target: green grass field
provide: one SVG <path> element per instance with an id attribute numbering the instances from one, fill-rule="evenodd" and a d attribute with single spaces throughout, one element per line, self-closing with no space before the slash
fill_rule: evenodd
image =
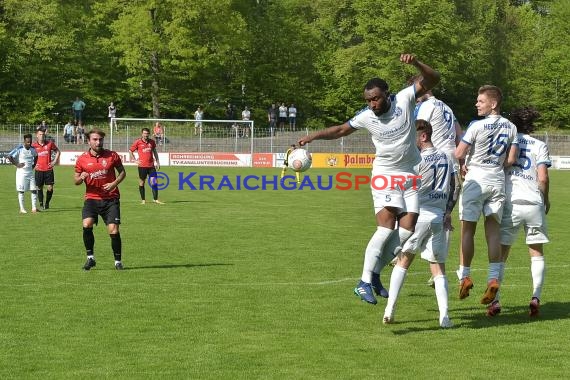
<path id="1" fill-rule="evenodd" d="M 178 378 L 191 379 L 406 379 L 568 378 L 569 365 L 570 303 L 567 220 L 570 198 L 564 195 L 570 184 L 570 172 L 551 171 L 551 210 L 549 222 L 552 243 L 546 247 L 547 272 L 540 319 L 530 320 L 526 314 L 531 293 L 530 261 L 521 236 L 511 252 L 502 293 L 503 313 L 489 320 L 478 301 L 486 286 L 487 262 L 481 225 L 477 235 L 473 295 L 459 302 L 456 282 L 458 230 L 454 231 L 448 269 L 450 284 L 450 314 L 456 328 L 440 330 L 434 291 L 424 284 L 429 277 L 427 264 L 419 259 L 412 265 L 399 302 L 394 326 L 381 324 L 385 301 L 373 306 L 361 302 L 351 293 L 361 273 L 364 249 L 375 226 L 368 187 L 358 191 L 193 191 L 176 189 L 176 172 L 222 175 L 278 175 L 279 169 L 164 168 L 173 181 L 160 197 L 167 205 L 139 205 L 136 168 L 127 167 L 127 178 L 121 186 L 124 272 L 114 270 L 110 241 L 102 222 L 95 230 L 97 267 L 88 273 L 80 270 L 85 260 L 81 226 L 81 211 L 84 187 L 72 185 L 72 167 L 56 167 L 56 188 L 51 210 L 38 214 L 18 215 L 13 166 L 0 166 L 0 235 L 2 244 L 0 270 L 0 379 Z M 335 174 L 333 170 L 311 170 L 310 176 Z M 389 283 L 389 268 L 381 274 L 385 284 Z M 356 170 L 352 173 L 367 174 L 368 170 Z"/>

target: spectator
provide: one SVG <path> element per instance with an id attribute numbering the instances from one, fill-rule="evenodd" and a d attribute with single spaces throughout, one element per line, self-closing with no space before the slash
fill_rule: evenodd
<path id="1" fill-rule="evenodd" d="M 77 124 L 83 121 L 82 118 L 82 113 L 87 105 L 78 97 L 77 96 L 75 100 L 72 104 L 72 108 L 74 115 L 76 125 Z"/>
<path id="2" fill-rule="evenodd" d="M 108 113 L 110 129 L 113 129 L 114 126 L 115 131 L 118 132 L 118 130 L 116 120 L 113 119 L 116 117 L 116 111 L 117 111 L 116 107 L 112 101 L 108 107 Z"/>
<path id="3" fill-rule="evenodd" d="M 64 127 L 64 132 L 63 136 L 66 143 L 75 143 L 76 141 L 76 128 L 74 124 L 72 119 L 70 119 L 66 125 Z"/>
<path id="4" fill-rule="evenodd" d="M 275 131 L 277 118 L 278 111 L 274 102 L 268 110 L 268 118 L 270 133 L 271 137 L 275 135 Z"/>
<path id="5" fill-rule="evenodd" d="M 199 132 L 201 136 L 202 132 L 202 122 L 204 115 L 204 113 L 200 105 L 197 109 L 194 114 L 195 121 L 196 120 L 194 128 L 194 135 L 197 135 L 198 131 Z"/>
<path id="6" fill-rule="evenodd" d="M 80 140 L 82 145 L 85 143 L 85 129 L 82 122 L 80 121 L 77 126 L 76 133 L 76 144 L 80 144 Z"/>
<path id="7" fill-rule="evenodd" d="M 158 122 L 156 122 L 153 128 L 153 136 L 155 139 L 158 146 L 162 145 L 164 141 L 164 133 L 163 126 Z"/>
<path id="8" fill-rule="evenodd" d="M 280 132 L 283 132 L 285 127 L 285 124 L 287 120 L 287 108 L 284 103 L 281 103 L 281 105 L 279 108 L 279 128 Z"/>
<path id="9" fill-rule="evenodd" d="M 242 112 L 242 120 L 246 121 L 250 121 L 251 116 L 251 112 L 246 105 L 244 109 Z M 248 123 L 244 123 L 242 129 L 242 137 L 246 138 L 249 137 L 250 124 Z"/>
<path id="10" fill-rule="evenodd" d="M 288 115 L 290 128 L 292 131 L 296 131 L 296 122 L 297 110 L 294 104 L 291 104 L 288 109 Z"/>

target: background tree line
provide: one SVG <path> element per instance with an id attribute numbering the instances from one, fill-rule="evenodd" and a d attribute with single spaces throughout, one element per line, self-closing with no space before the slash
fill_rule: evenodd
<path id="1" fill-rule="evenodd" d="M 56 0 L 1 0 L 0 5 L 0 122 L 33 123 L 43 119 L 60 122 L 69 115 L 72 101 L 79 95 L 87 104 L 86 120 L 93 121 L 106 119 L 108 102 L 116 102 L 120 117 L 192 118 L 197 105 L 202 105 L 208 118 L 223 118 L 225 105 L 230 102 L 240 109 L 248 105 L 259 127 L 266 126 L 266 109 L 274 102 L 295 103 L 300 112 L 301 125 L 316 128 L 344 121 L 362 107 L 362 87 L 369 77 L 378 76 L 387 80 L 396 92 L 414 70 L 398 62 L 399 52 L 411 52 L 440 71 L 443 79 L 434 92 L 454 109 L 461 123 L 465 125 L 476 116 L 474 105 L 477 88 L 483 84 L 497 84 L 505 93 L 505 110 L 520 105 L 535 105 L 541 112 L 543 126 L 564 127 L 570 120 L 569 87 L 570 1 L 486 0 Z"/>

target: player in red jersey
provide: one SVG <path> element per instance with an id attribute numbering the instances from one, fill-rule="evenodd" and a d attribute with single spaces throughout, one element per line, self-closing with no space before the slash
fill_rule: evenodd
<path id="1" fill-rule="evenodd" d="M 38 191 L 37 194 L 41 209 L 49 209 L 50 204 L 53 194 L 53 187 L 55 182 L 54 177 L 54 172 L 53 168 L 58 161 L 60 156 L 60 151 L 52 139 L 46 141 L 46 130 L 43 126 L 39 126 L 36 131 L 36 140 L 32 145 L 38 153 L 38 160 L 35 169 L 35 180 Z M 45 206 L 44 205 L 44 199 L 43 186 L 46 185 L 47 189 L 46 193 Z"/>
<path id="2" fill-rule="evenodd" d="M 105 133 L 99 129 L 92 129 L 87 135 L 89 150 L 78 157 L 75 166 L 74 182 L 76 186 L 85 183 L 86 189 L 84 205 L 82 212 L 83 226 L 83 239 L 86 250 L 87 260 L 83 268 L 86 272 L 96 265 L 94 254 L 94 246 L 95 240 L 93 232 L 93 225 L 98 223 L 98 216 L 101 216 L 107 227 L 115 260 L 115 267 L 118 271 L 123 269 L 121 258 L 122 243 L 119 230 L 120 220 L 120 196 L 118 185 L 124 180 L 126 173 L 119 155 L 115 152 L 103 148 Z"/>
<path id="3" fill-rule="evenodd" d="M 138 164 L 139 180 L 139 191 L 141 198 L 141 204 L 145 204 L 145 181 L 148 175 L 153 196 L 154 203 L 159 204 L 165 204 L 158 200 L 158 190 L 156 184 L 156 171 L 160 169 L 159 157 L 156 148 L 156 144 L 154 140 L 150 138 L 150 130 L 147 128 L 142 128 L 142 137 L 134 141 L 129 151 L 130 159 Z M 134 155 L 135 150 L 138 155 L 138 160 Z"/>

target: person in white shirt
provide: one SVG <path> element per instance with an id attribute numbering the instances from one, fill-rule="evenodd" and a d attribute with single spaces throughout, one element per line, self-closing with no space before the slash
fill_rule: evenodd
<path id="1" fill-rule="evenodd" d="M 194 119 L 196 120 L 194 128 L 194 135 L 197 135 L 198 133 L 202 134 L 203 129 L 202 125 L 202 121 L 204 116 L 204 113 L 200 105 L 198 107 L 194 114 Z"/>
<path id="2" fill-rule="evenodd" d="M 367 129 L 376 148 L 376 156 L 373 163 L 371 184 L 377 228 L 365 250 L 362 276 L 354 291 L 362 300 L 375 305 L 377 301 L 372 292 L 373 287 L 378 295 L 382 287 L 378 277 L 373 274 L 386 242 L 393 233 L 398 234 L 402 245 L 413 233 L 418 214 L 417 175 L 414 168 L 421 160 L 416 144 L 414 120 L 414 110 L 417 98 L 436 85 L 440 79 L 439 73 L 410 54 L 401 54 L 400 62 L 417 67 L 423 78 L 395 95 L 390 94 L 387 83 L 379 78 L 371 78 L 364 87 L 364 96 L 367 106 L 348 121 L 343 124 L 330 127 L 311 134 L 298 140 L 300 147 L 319 139 L 331 140 L 350 135 L 359 129 Z M 401 179 L 401 182 L 387 186 L 378 186 L 374 183 L 373 178 Z M 398 219 L 399 227 L 397 233 L 394 229 Z"/>
<path id="3" fill-rule="evenodd" d="M 448 283 L 445 268 L 445 262 L 448 255 L 448 247 L 445 236 L 445 230 L 450 227 L 450 216 L 456 202 L 453 193 L 455 189 L 454 165 L 448 155 L 444 152 L 435 148 L 431 141 L 432 127 L 427 121 L 416 119 L 417 145 L 421 152 L 421 161 L 418 168 L 418 173 L 421 177 L 421 185 L 418 193 L 419 197 L 420 211 L 414 234 L 405 243 L 399 255 L 391 276 L 388 299 L 383 318 L 385 324 L 393 323 L 396 303 L 409 268 L 417 252 L 421 253 L 421 258 L 429 262 L 434 282 L 437 303 L 439 310 L 439 323 L 441 328 L 448 328 L 453 326 L 448 314 Z"/>
<path id="4" fill-rule="evenodd" d="M 285 124 L 287 120 L 287 113 L 288 109 L 286 105 L 283 103 L 282 102 L 278 109 L 279 121 L 279 128 L 280 132 L 283 132 L 285 128 Z"/>
<path id="5" fill-rule="evenodd" d="M 291 104 L 288 109 L 289 126 L 292 131 L 296 131 L 296 122 L 297 110 L 294 104 Z"/>
<path id="6" fill-rule="evenodd" d="M 12 164 L 16 166 L 16 190 L 18 193 L 18 198 L 20 210 L 20 213 L 24 214 L 27 213 L 24 206 L 24 193 L 27 191 L 31 191 L 32 212 L 35 213 L 38 211 L 37 206 L 37 188 L 35 182 L 35 176 L 34 169 L 38 159 L 37 151 L 32 146 L 32 134 L 25 134 L 23 144 L 15 148 L 9 153 L 7 158 Z"/>
<path id="7" fill-rule="evenodd" d="M 548 169 L 551 165 L 547 144 L 529 135 L 533 130 L 533 121 L 541 115 L 532 107 L 517 108 L 511 112 L 510 119 L 516 126 L 518 133 L 510 153 L 511 161 L 515 162 L 512 166 L 506 169 L 506 200 L 501 223 L 500 239 L 502 252 L 502 265 L 500 275 L 500 282 L 504 275 L 505 264 L 511 248 L 517 237 L 520 227 L 524 227 L 531 263 L 531 274 L 533 286 L 531 300 L 529 304 L 529 316 L 536 317 L 539 313 L 540 301 L 545 271 L 545 263 L 543 249 L 543 244 L 549 243 L 546 219 L 546 215 L 550 209 Z M 487 315 L 494 316 L 500 313 L 501 309 L 498 293 L 487 311 Z"/>
<path id="8" fill-rule="evenodd" d="M 251 117 L 251 113 L 248 107 L 246 105 L 244 109 L 242 112 L 242 120 L 247 121 L 249 121 Z M 249 137 L 250 124 L 248 122 L 247 124 L 243 124 L 242 129 L 242 137 L 246 138 Z"/>
<path id="9" fill-rule="evenodd" d="M 474 253 L 474 237 L 479 216 L 483 213 L 485 218 L 485 234 L 487 242 L 489 265 L 487 288 L 480 302 L 485 305 L 490 304 L 494 299 L 500 285 L 499 278 L 501 263 L 500 232 L 500 226 L 505 198 L 505 178 L 504 171 L 505 163 L 510 147 L 516 136 L 516 126 L 500 115 L 500 108 L 502 100 L 502 92 L 497 86 L 486 85 L 479 88 L 476 106 L 478 115 L 485 118 L 471 123 L 455 151 L 456 159 L 465 159 L 464 171 L 465 177 L 459 201 L 459 215 L 461 222 L 460 266 L 457 273 L 460 280 L 459 293 L 459 298 L 463 299 L 469 296 L 469 291 L 473 286 L 473 282 L 470 276 L 470 268 Z"/>

